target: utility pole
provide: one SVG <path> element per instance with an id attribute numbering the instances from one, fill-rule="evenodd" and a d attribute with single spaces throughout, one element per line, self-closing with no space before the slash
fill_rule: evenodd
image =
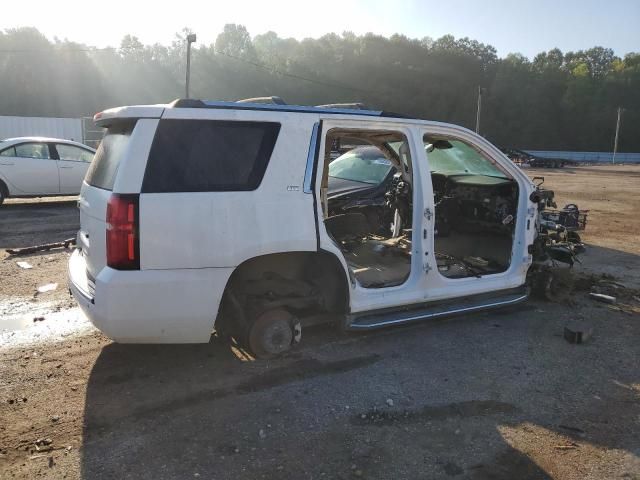
<path id="1" fill-rule="evenodd" d="M 621 107 L 618 107 L 617 112 L 617 118 L 615 135 L 614 144 L 614 148 L 613 152 L 612 163 L 615 164 L 615 158 L 617 151 L 619 134 L 619 130 L 621 122 L 621 118 L 623 110 L 625 110 Z"/>
<path id="2" fill-rule="evenodd" d="M 482 99 L 482 89 L 480 85 L 479 84 L 478 89 L 477 106 L 476 125 L 475 130 L 476 134 L 479 134 L 480 122 L 481 115 Z"/>
<path id="3" fill-rule="evenodd" d="M 196 41 L 196 34 L 189 34 L 186 38 L 187 44 L 186 73 L 185 98 L 189 98 L 190 74 L 190 66 L 191 48 L 191 44 Z"/>

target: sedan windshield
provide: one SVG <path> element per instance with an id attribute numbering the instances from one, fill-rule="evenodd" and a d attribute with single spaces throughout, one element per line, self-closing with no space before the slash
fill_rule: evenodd
<path id="1" fill-rule="evenodd" d="M 329 166 L 329 177 L 376 185 L 382 182 L 393 167 L 391 162 L 385 157 L 380 150 L 375 147 L 360 147 L 349 151 L 332 161 Z"/>

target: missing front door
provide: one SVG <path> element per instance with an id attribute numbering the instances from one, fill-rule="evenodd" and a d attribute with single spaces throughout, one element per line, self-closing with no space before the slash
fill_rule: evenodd
<path id="1" fill-rule="evenodd" d="M 518 183 L 495 162 L 471 145 L 457 138 L 426 134 L 424 140 L 433 186 L 435 210 L 435 254 L 439 273 L 448 278 L 464 278 L 505 272 L 510 267 L 518 204 Z"/>

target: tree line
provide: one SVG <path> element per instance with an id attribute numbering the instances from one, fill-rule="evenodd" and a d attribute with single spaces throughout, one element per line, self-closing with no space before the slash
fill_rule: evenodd
<path id="1" fill-rule="evenodd" d="M 212 44 L 192 46 L 191 97 L 227 101 L 256 96 L 279 95 L 288 103 L 311 105 L 342 102 L 363 102 L 371 107 L 475 128 L 478 88 L 483 93 L 480 133 L 496 144 L 529 149 L 612 151 L 617 107 L 624 107 L 619 151 L 640 151 L 640 53 L 628 53 L 621 59 L 611 49 L 602 47 L 564 53 L 557 48 L 537 55 L 531 60 L 516 52 L 499 59 L 494 47 L 468 38 L 443 37 L 414 39 L 398 34 L 388 38 L 373 34 L 331 33 L 315 39 L 282 38 L 272 31 L 252 37 L 243 25 L 228 24 Z M 0 30 L 0 115 L 43 116 L 87 116 L 108 107 L 130 104 L 163 103 L 184 96 L 185 60 L 185 38 L 189 31 L 185 28 L 170 45 L 143 45 L 136 36 L 125 35 L 118 48 L 101 49 L 67 40 L 50 40 L 33 28 Z"/>

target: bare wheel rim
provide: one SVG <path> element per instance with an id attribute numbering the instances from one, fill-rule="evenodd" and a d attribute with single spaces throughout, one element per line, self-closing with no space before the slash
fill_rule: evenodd
<path id="1" fill-rule="evenodd" d="M 277 309 L 262 313 L 252 326 L 249 335 L 249 345 L 254 354 L 259 357 L 269 357 L 278 355 L 288 350 L 294 342 L 294 335 L 299 336 L 299 330 L 295 332 L 292 326 L 293 316 L 285 310 L 280 309 Z"/>

